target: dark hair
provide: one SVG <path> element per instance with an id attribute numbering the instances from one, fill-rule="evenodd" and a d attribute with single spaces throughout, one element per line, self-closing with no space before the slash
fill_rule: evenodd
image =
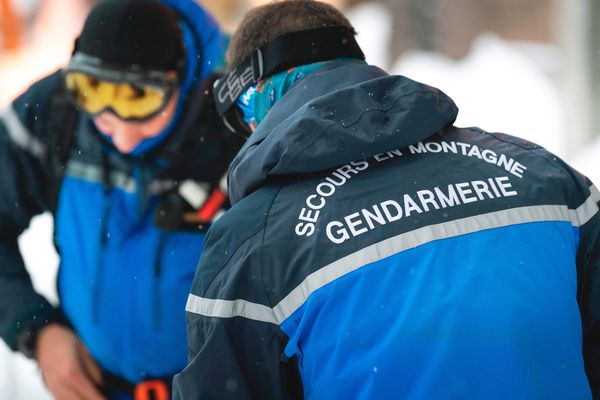
<path id="1" fill-rule="evenodd" d="M 331 5 L 317 1 L 309 0 L 283 0 L 255 8 L 247 12 L 233 36 L 227 52 L 227 61 L 230 69 L 233 69 L 249 57 L 252 51 L 267 44 L 282 34 L 321 27 L 338 26 L 349 27 L 354 35 L 356 32 L 348 20 L 341 12 Z"/>

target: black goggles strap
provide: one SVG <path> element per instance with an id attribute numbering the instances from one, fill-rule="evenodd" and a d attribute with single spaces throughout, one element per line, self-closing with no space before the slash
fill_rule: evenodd
<path id="1" fill-rule="evenodd" d="M 214 91 L 217 111 L 222 116 L 232 107 L 242 92 L 246 90 L 253 84 L 277 73 L 296 66 L 340 58 L 356 58 L 365 59 L 364 54 L 356 41 L 352 30 L 343 26 L 332 26 L 288 33 L 280 36 L 262 48 L 254 50 L 249 58 L 223 78 L 215 82 Z"/>
<path id="2" fill-rule="evenodd" d="M 172 77 L 165 71 L 143 70 L 135 66 L 131 66 L 127 67 L 105 62 L 99 58 L 82 53 L 75 52 L 65 70 L 65 73 L 76 72 L 87 74 L 95 77 L 99 79 L 111 82 L 124 82 L 141 85 L 139 86 L 147 85 L 159 87 L 172 87 L 176 85 L 178 81 L 178 77 Z"/>

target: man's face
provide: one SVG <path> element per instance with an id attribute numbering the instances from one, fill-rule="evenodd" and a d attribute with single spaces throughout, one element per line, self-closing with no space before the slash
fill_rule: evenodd
<path id="1" fill-rule="evenodd" d="M 179 92 L 175 91 L 164 109 L 156 116 L 146 121 L 140 122 L 128 122 L 121 119 L 113 113 L 106 111 L 98 115 L 93 118 L 94 123 L 98 130 L 107 136 L 111 137 L 114 145 L 121 153 L 129 153 L 139 144 L 144 140 L 157 136 L 166 128 L 173 118 L 175 113 Z"/>

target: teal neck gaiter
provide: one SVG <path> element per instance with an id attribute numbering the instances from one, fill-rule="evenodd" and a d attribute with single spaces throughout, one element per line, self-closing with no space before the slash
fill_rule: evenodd
<path id="1" fill-rule="evenodd" d="M 254 95 L 254 119 L 256 126 L 260 123 L 271 109 L 288 91 L 296 82 L 322 67 L 326 62 L 316 62 L 318 63 L 309 64 L 289 69 L 274 75 L 259 83 L 256 87 Z"/>

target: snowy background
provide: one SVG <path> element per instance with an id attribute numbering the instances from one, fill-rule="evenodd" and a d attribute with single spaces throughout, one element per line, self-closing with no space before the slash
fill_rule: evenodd
<path id="1" fill-rule="evenodd" d="M 367 56 L 367 61 L 383 67 L 392 73 L 401 74 L 440 88 L 454 99 L 460 109 L 457 126 L 478 126 L 486 130 L 506 132 L 538 143 L 565 159 L 596 182 L 600 182 L 600 132 L 593 132 L 581 140 L 575 119 L 581 116 L 569 114 L 571 99 L 567 94 L 578 90 L 566 88 L 571 41 L 577 44 L 578 35 L 567 35 L 566 41 L 532 40 L 529 36 L 508 38 L 499 31 L 480 30 L 468 43 L 461 57 L 424 46 L 407 45 L 398 58 L 389 49 L 401 41 L 398 34 L 407 30 L 398 26 L 389 6 L 399 3 L 383 0 L 379 2 L 354 2 L 345 12 L 359 33 L 358 39 Z M 90 2 L 86 0 L 12 0 L 19 12 L 30 20 L 26 44 L 16 51 L 0 53 L 0 106 L 5 105 L 36 78 L 66 63 L 71 52 L 73 40 L 80 28 Z M 48 214 L 33 219 L 30 229 L 23 234 L 19 243 L 36 289 L 51 301 L 57 303 L 55 281 L 58 259 L 52 244 L 52 220 Z M 49 399 L 35 364 L 18 354 L 14 354 L 0 341 L 0 399 Z M 240 9 L 248 8 L 241 0 L 205 0 L 226 26 L 234 26 L 241 12 L 229 13 L 231 7 L 243 5 Z M 588 0 L 569 0 L 571 4 L 585 4 Z M 583 145 L 572 146 L 577 140 L 584 141 Z M 402 0 L 414 5 L 416 0 Z M 585 18 L 584 7 L 579 14 Z"/>
<path id="2" fill-rule="evenodd" d="M 30 227 L 20 238 L 19 244 L 34 284 L 37 291 L 47 297 L 53 304 L 57 304 L 55 279 L 58 263 L 58 258 L 52 243 L 52 218 L 48 213 L 35 218 Z M 18 353 L 12 353 L 4 343 L 0 341 L 0 399 L 30 400 L 35 399 L 52 399 L 46 391 L 43 385 L 37 365 Z"/>

